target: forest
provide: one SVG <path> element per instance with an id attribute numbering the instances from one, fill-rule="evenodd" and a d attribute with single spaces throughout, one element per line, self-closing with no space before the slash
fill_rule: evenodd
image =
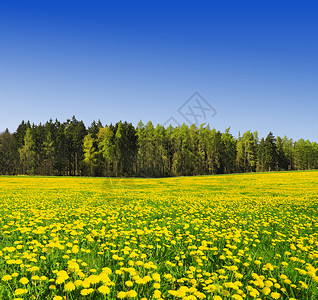
<path id="1" fill-rule="evenodd" d="M 271 131 L 265 138 L 259 138 L 257 131 L 253 132 L 247 131 L 236 138 L 230 133 L 230 128 L 226 129 L 224 133 L 203 124 L 199 128 L 194 124 L 190 126 L 184 124 L 177 127 L 170 126 L 166 128 L 159 124 L 155 126 L 150 121 L 146 125 L 140 121 L 136 128 L 131 123 L 123 122 L 103 126 L 101 121 L 94 122 L 87 128 L 83 122 L 78 120 L 74 116 L 64 122 L 50 120 L 44 124 L 37 125 L 22 121 L 14 133 L 10 133 L 8 129 L 0 134 L 0 174 L 5 175 L 86 176 L 139 177 L 160 177 L 201 175 L 291 170 L 309 170 L 318 168 L 318 143 L 302 139 L 295 141 L 287 137 L 275 137 Z"/>

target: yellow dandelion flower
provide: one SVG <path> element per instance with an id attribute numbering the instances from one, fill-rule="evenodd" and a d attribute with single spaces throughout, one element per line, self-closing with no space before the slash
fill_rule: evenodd
<path id="1" fill-rule="evenodd" d="M 65 283 L 64 289 L 66 292 L 70 292 L 74 290 L 75 290 L 76 287 L 75 284 L 71 281 L 69 282 L 66 284 Z"/>
<path id="2" fill-rule="evenodd" d="M 23 277 L 18 281 L 24 285 L 28 284 L 29 282 L 28 278 L 24 277 Z"/>
<path id="3" fill-rule="evenodd" d="M 117 298 L 122 299 L 126 298 L 126 292 L 122 291 L 120 291 L 119 293 L 118 291 Z"/>
<path id="4" fill-rule="evenodd" d="M 137 296 L 137 292 L 134 290 L 130 290 L 126 292 L 126 296 L 130 298 L 135 298 Z"/>
<path id="5" fill-rule="evenodd" d="M 6 282 L 11 280 L 12 278 L 12 276 L 10 275 L 5 275 L 1 278 L 3 279 L 1 280 Z"/>
<path id="6" fill-rule="evenodd" d="M 104 285 L 102 285 L 102 286 L 98 288 L 98 290 L 100 293 L 105 295 L 110 293 L 110 290 L 108 286 Z"/>
<path id="7" fill-rule="evenodd" d="M 272 298 L 275 299 L 279 299 L 281 295 L 280 293 L 276 292 L 272 292 L 271 295 Z"/>
<path id="8" fill-rule="evenodd" d="M 155 282 L 153 285 L 154 288 L 156 289 L 160 289 L 160 285 L 161 286 L 159 282 Z"/>
<path id="9" fill-rule="evenodd" d="M 133 282 L 131 281 L 126 281 L 125 284 L 127 287 L 132 287 L 133 286 Z"/>
<path id="10" fill-rule="evenodd" d="M 155 290 L 153 296 L 153 298 L 157 299 L 161 298 L 161 291 L 159 290 Z"/>
<path id="11" fill-rule="evenodd" d="M 15 290 L 14 295 L 17 296 L 22 295 L 28 292 L 28 290 L 26 289 L 19 288 Z"/>

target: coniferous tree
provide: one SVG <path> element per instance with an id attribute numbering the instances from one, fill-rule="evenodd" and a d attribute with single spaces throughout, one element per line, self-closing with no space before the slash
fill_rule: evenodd
<path id="1" fill-rule="evenodd" d="M 78 121 L 74 116 L 63 123 L 51 120 L 43 125 L 37 125 L 22 121 L 14 133 L 10 134 L 8 130 L 0 134 L 0 174 L 76 175 L 107 176 L 138 176 L 149 177 L 215 174 L 222 173 L 304 169 L 318 168 L 318 143 L 302 139 L 295 141 L 286 137 L 282 138 L 275 138 L 271 132 L 259 141 L 257 132 L 246 131 L 236 139 L 229 133 L 229 128 L 223 133 L 203 124 L 198 128 L 193 123 L 190 127 L 184 124 L 174 128 L 170 125 L 167 129 L 160 125 L 155 126 L 150 122 L 145 126 L 141 121 L 136 128 L 131 123 L 123 122 L 103 127 L 100 121 L 92 123 L 87 129 L 82 121 Z"/>
<path id="2" fill-rule="evenodd" d="M 86 133 L 86 128 L 83 122 L 77 120 L 74 115 L 71 120 L 68 119 L 65 124 L 65 134 L 67 145 L 67 155 L 68 171 L 68 175 L 81 175 L 81 166 L 80 164 L 83 159 L 83 140 Z"/>
<path id="3" fill-rule="evenodd" d="M 283 140 L 278 136 L 277 135 L 276 142 L 276 158 L 277 156 L 276 163 L 276 171 L 284 170 L 288 170 L 288 160 L 285 154 L 283 144 Z"/>
<path id="4" fill-rule="evenodd" d="M 26 174 L 30 175 L 31 174 L 33 175 L 35 172 L 34 167 L 35 169 L 35 164 L 36 154 L 34 150 L 34 143 L 31 132 L 31 128 L 27 127 L 24 139 L 24 144 L 19 150 L 20 158 L 22 166 L 22 174 Z"/>
<path id="5" fill-rule="evenodd" d="M 230 133 L 230 127 L 226 129 L 225 133 L 222 134 L 221 138 L 223 151 L 222 152 L 222 173 L 226 173 L 226 174 L 234 172 L 235 168 L 235 161 L 237 153 L 236 152 L 236 141 L 232 135 Z"/>
<path id="6" fill-rule="evenodd" d="M 181 176 L 182 174 L 182 143 L 180 126 L 174 128 L 172 136 L 173 149 L 172 166 L 172 171 L 173 175 L 177 176 Z"/>
<path id="7" fill-rule="evenodd" d="M 262 138 L 258 146 L 257 153 L 257 163 L 256 170 L 257 172 L 261 172 L 265 171 L 265 163 L 266 159 L 265 146 L 265 140 L 266 139 Z"/>
<path id="8" fill-rule="evenodd" d="M 168 140 L 167 142 L 166 132 L 165 128 L 161 125 L 158 124 L 155 129 L 154 132 L 155 155 L 155 165 L 154 167 L 156 171 L 155 170 L 154 176 L 159 177 L 163 176 L 167 176 L 169 174 L 168 153 L 167 148 Z"/>
<path id="9" fill-rule="evenodd" d="M 54 127 L 53 139 L 54 141 L 54 150 L 55 154 L 53 159 L 54 173 L 57 175 L 70 175 L 69 172 L 69 145 L 65 132 L 66 132 L 65 123 L 61 123 L 57 120 L 55 120 Z"/>
<path id="10" fill-rule="evenodd" d="M 197 124 L 192 124 L 189 129 L 189 133 L 190 143 L 189 149 L 191 153 L 191 175 L 197 175 L 201 174 L 201 161 L 199 153 L 199 130 L 196 125 Z"/>
<path id="11" fill-rule="evenodd" d="M 114 170 L 115 151 L 115 147 L 114 134 L 110 126 L 107 126 L 99 129 L 99 132 L 97 136 L 98 138 L 98 145 L 99 153 L 101 156 L 100 160 L 102 165 L 103 165 L 103 160 L 105 166 L 103 175 L 106 176 L 113 176 L 114 174 L 113 170 Z"/>
<path id="12" fill-rule="evenodd" d="M 137 137 L 141 136 L 141 141 L 139 144 L 139 154 L 140 152 L 141 154 L 142 148 L 144 152 L 140 160 L 142 166 L 139 171 L 140 172 L 140 176 L 145 177 L 154 177 L 155 175 L 156 154 L 155 141 L 154 137 L 155 135 L 155 129 L 151 121 L 149 121 L 144 128 L 141 127 L 137 133 Z"/>
<path id="13" fill-rule="evenodd" d="M 84 161 L 88 167 L 89 171 L 89 175 L 92 176 L 94 175 L 94 167 L 96 166 L 97 158 L 97 152 L 95 147 L 94 146 L 95 140 L 92 136 L 92 134 L 87 134 L 84 138 L 83 145 L 84 157 Z"/>
<path id="14" fill-rule="evenodd" d="M 194 169 L 195 158 L 194 155 L 191 150 L 192 146 L 191 143 L 190 132 L 189 127 L 185 124 L 183 124 L 180 128 L 180 132 L 179 130 L 181 144 L 180 151 L 180 171 L 182 175 L 187 175 L 185 176 L 193 175 Z"/>
<path id="15" fill-rule="evenodd" d="M 271 131 L 267 136 L 265 140 L 264 151 L 265 149 L 265 170 L 268 171 L 274 171 L 277 164 L 277 158 L 276 141 L 274 136 Z"/>
<path id="16" fill-rule="evenodd" d="M 294 168 L 294 145 L 293 140 L 288 138 L 285 136 L 282 140 L 282 149 L 284 153 L 284 157 L 286 158 L 286 163 L 287 167 L 286 170 L 293 170 Z"/>
<path id="17" fill-rule="evenodd" d="M 207 158 L 208 162 L 209 174 L 216 174 L 220 173 L 221 169 L 222 155 L 222 144 L 221 135 L 220 131 L 215 131 L 217 130 L 213 129 L 209 131 L 209 135 L 207 151 Z"/>
<path id="18" fill-rule="evenodd" d="M 42 170 L 41 174 L 44 175 L 53 175 L 54 171 L 53 167 L 54 161 L 54 143 L 52 135 L 53 134 L 49 131 L 48 131 L 42 145 L 43 157 L 43 161 L 41 165 L 42 166 Z"/>
<path id="19" fill-rule="evenodd" d="M 7 128 L 4 132 L 0 133 L 0 174 L 5 175 L 11 175 L 15 174 L 15 161 L 13 144 L 14 138 L 12 134 L 10 133 L 8 129 Z"/>

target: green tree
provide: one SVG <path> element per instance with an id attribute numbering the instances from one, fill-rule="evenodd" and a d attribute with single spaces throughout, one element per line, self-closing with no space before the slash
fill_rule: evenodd
<path id="1" fill-rule="evenodd" d="M 105 126 L 104 128 L 100 128 L 99 130 L 98 137 L 98 146 L 99 152 L 102 156 L 104 160 L 105 164 L 105 170 L 104 174 L 107 176 L 112 176 L 113 174 L 113 164 L 115 157 L 115 155 L 114 134 L 110 126 Z"/>
<path id="2" fill-rule="evenodd" d="M 235 168 L 235 161 L 237 153 L 236 152 L 236 141 L 234 137 L 230 134 L 230 127 L 226 129 L 225 133 L 222 134 L 221 138 L 223 151 L 222 152 L 222 166 L 223 170 L 222 172 L 227 174 L 230 173 L 234 172 Z"/>
<path id="3" fill-rule="evenodd" d="M 142 122 L 139 122 L 136 133 L 138 149 L 137 154 L 137 171 L 139 176 L 146 177 L 152 177 L 156 176 L 156 172 L 155 167 L 157 163 L 156 153 L 155 134 L 155 128 L 150 120 L 145 127 Z"/>
<path id="4" fill-rule="evenodd" d="M 52 132 L 54 144 L 55 153 L 53 161 L 54 161 L 53 166 L 55 174 L 60 175 L 70 175 L 69 162 L 70 157 L 69 150 L 69 143 L 66 136 L 66 128 L 65 123 L 62 123 L 57 120 L 55 120 L 54 124 L 47 124 L 48 129 Z"/>
<path id="5" fill-rule="evenodd" d="M 216 174 L 221 173 L 222 152 L 222 146 L 221 133 L 215 129 L 213 129 L 208 131 L 207 155 L 207 162 L 208 166 L 209 174 Z"/>
<path id="6" fill-rule="evenodd" d="M 255 137 L 254 134 L 250 131 L 248 131 L 243 134 L 243 138 L 239 136 L 237 143 L 237 152 L 236 163 L 237 171 L 242 172 L 252 172 L 256 170 L 257 162 L 257 132 L 255 132 Z"/>
<path id="7" fill-rule="evenodd" d="M 84 163 L 88 166 L 89 170 L 89 175 L 92 176 L 94 175 L 94 167 L 96 166 L 97 158 L 97 152 L 95 147 L 94 146 L 95 140 L 92 136 L 92 134 L 87 134 L 84 138 L 83 144 L 84 158 Z"/>
<path id="8" fill-rule="evenodd" d="M 278 136 L 277 135 L 276 142 L 276 158 L 277 156 L 276 163 L 276 169 L 277 171 L 284 170 L 288 170 L 288 159 L 284 151 L 284 148 L 283 139 L 282 139 Z"/>
<path id="9" fill-rule="evenodd" d="M 167 146 L 168 148 L 168 142 L 165 128 L 161 125 L 158 124 L 155 129 L 153 138 L 154 138 L 155 153 L 154 170 L 154 176 L 158 177 L 159 176 L 167 176 L 169 173 L 168 151 Z"/>
<path id="10" fill-rule="evenodd" d="M 42 164 L 43 169 L 42 174 L 51 176 L 54 172 L 53 166 L 54 162 L 54 153 L 55 151 L 54 146 L 54 142 L 52 137 L 52 133 L 50 131 L 46 134 L 46 138 L 44 141 L 42 145 L 43 153 L 44 153 L 44 157 L 41 166 Z"/>
<path id="11" fill-rule="evenodd" d="M 10 133 L 8 129 L 7 128 L 4 132 L 0 133 L 0 174 L 7 175 L 11 175 L 15 174 L 15 161 L 13 145 L 14 138 L 12 134 Z"/>
<path id="12" fill-rule="evenodd" d="M 68 175 L 80 175 L 82 170 L 80 164 L 83 160 L 83 140 L 87 133 L 86 128 L 83 121 L 79 121 L 73 116 L 71 120 L 68 119 L 65 123 L 65 133 L 67 148 Z"/>
<path id="13" fill-rule="evenodd" d="M 294 145 L 293 140 L 288 138 L 285 136 L 282 140 L 282 150 L 286 159 L 286 166 L 287 166 L 286 170 L 293 170 L 294 168 Z"/>
<path id="14" fill-rule="evenodd" d="M 115 150 L 115 162 L 114 160 L 115 168 L 115 172 L 116 176 L 131 176 L 135 173 L 136 169 L 137 149 L 137 140 L 136 131 L 132 124 L 127 122 L 121 123 L 123 122 L 118 122 L 115 126 L 115 141 L 114 143 L 115 147 L 114 152 Z"/>
<path id="15" fill-rule="evenodd" d="M 276 140 L 272 132 L 271 133 L 270 131 L 265 140 L 264 148 L 265 154 L 265 170 L 268 171 L 274 171 L 277 164 L 277 155 L 276 144 Z"/>
<path id="16" fill-rule="evenodd" d="M 34 174 L 34 166 L 35 162 L 36 154 L 34 150 L 34 143 L 31 132 L 31 128 L 28 127 L 24 138 L 24 145 L 19 150 L 20 157 L 22 165 L 22 174 Z"/>

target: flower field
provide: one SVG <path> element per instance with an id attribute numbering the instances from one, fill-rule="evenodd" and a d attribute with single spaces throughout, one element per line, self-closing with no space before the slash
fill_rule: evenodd
<path id="1" fill-rule="evenodd" d="M 47 177 L 0 177 L 1 218 L 0 223 L 0 299 L 164 299 L 215 299 L 318 299 L 318 171 L 292 172 L 186 177 L 159 179 L 126 179 Z"/>

